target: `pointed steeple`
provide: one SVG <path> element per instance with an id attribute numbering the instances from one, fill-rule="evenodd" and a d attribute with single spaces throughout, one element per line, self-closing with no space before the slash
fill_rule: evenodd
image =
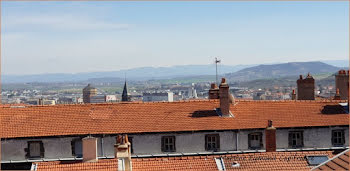
<path id="1" fill-rule="evenodd" d="M 125 82 L 122 94 L 122 100 L 123 102 L 128 101 L 129 101 L 129 99 L 127 91 L 127 87 L 126 80 Z"/>

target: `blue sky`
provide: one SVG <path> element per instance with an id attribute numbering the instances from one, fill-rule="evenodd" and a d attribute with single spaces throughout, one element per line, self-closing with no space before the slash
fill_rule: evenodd
<path id="1" fill-rule="evenodd" d="M 99 71 L 110 71 L 147 66 L 166 66 L 196 64 L 212 64 L 214 56 L 219 56 L 225 65 L 249 64 L 303 61 L 347 59 L 349 55 L 349 2 L 2 2 L 2 73 L 7 74 L 68 73 Z"/>

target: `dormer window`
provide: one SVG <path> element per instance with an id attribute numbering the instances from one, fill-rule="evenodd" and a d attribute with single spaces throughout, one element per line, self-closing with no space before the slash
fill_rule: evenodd
<path id="1" fill-rule="evenodd" d="M 163 136 L 162 139 L 162 152 L 174 152 L 176 151 L 175 140 L 175 136 Z"/>
<path id="2" fill-rule="evenodd" d="M 345 130 L 333 130 L 332 133 L 332 145 L 335 146 L 343 146 L 345 142 L 344 131 Z"/>
<path id="3" fill-rule="evenodd" d="M 31 158 L 44 158 L 44 149 L 43 142 L 41 141 L 28 141 L 27 156 L 26 154 L 27 158 L 33 159 Z"/>
<path id="4" fill-rule="evenodd" d="M 220 139 L 219 134 L 209 134 L 205 136 L 205 147 L 206 151 L 219 151 L 220 149 Z"/>
<path id="5" fill-rule="evenodd" d="M 256 132 L 254 133 L 248 134 L 248 141 L 249 149 L 261 149 L 263 145 L 262 142 L 262 133 L 260 132 Z"/>
<path id="6" fill-rule="evenodd" d="M 289 146 L 292 148 L 298 148 L 303 147 L 304 143 L 303 145 L 303 132 L 301 131 L 293 131 L 289 132 Z"/>

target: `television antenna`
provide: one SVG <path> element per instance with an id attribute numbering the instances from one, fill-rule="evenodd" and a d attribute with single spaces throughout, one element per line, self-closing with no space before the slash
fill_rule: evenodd
<path id="1" fill-rule="evenodd" d="M 219 57 L 215 57 L 216 71 L 216 81 L 217 85 L 219 85 L 218 78 L 218 71 L 217 67 L 218 63 L 219 63 L 222 61 L 217 58 Z"/>

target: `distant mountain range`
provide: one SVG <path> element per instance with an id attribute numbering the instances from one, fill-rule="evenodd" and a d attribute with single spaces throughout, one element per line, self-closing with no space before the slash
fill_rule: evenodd
<path id="1" fill-rule="evenodd" d="M 143 81 L 153 79 L 165 79 L 179 77 L 187 77 L 203 75 L 215 75 L 215 65 L 214 64 L 210 65 L 187 65 L 167 67 L 146 67 L 130 69 L 117 71 L 105 72 L 93 72 L 85 73 L 67 74 L 63 73 L 51 74 L 25 75 L 18 76 L 16 75 L 4 75 L 2 78 L 3 83 L 16 83 L 39 82 L 99 82 L 115 82 L 124 81 L 125 74 L 128 80 L 135 81 Z M 256 65 L 236 65 L 234 66 L 220 65 L 218 69 L 220 73 L 228 73 L 237 71 L 249 67 Z"/>
<path id="2" fill-rule="evenodd" d="M 319 62 L 324 62 L 324 63 L 338 67 L 345 68 L 349 67 L 349 61 L 347 60 L 323 60 L 325 61 L 321 61 Z"/>
<path id="3" fill-rule="evenodd" d="M 124 70 L 105 72 L 93 72 L 70 74 L 63 73 L 51 74 L 23 75 L 2 75 L 2 83 L 18 83 L 41 82 L 89 82 L 93 83 L 100 82 L 120 82 L 124 81 L 125 74 L 128 81 L 143 81 L 150 80 L 169 79 L 186 78 L 187 80 L 191 77 L 195 78 L 199 76 L 201 81 L 206 76 L 209 78 L 214 78 L 211 76 L 215 75 L 215 64 L 210 65 L 184 65 L 168 67 L 144 67 Z M 347 66 L 348 61 L 344 60 L 332 60 L 334 61 L 310 62 L 301 62 L 285 63 L 266 65 L 237 65 L 233 66 L 223 65 L 219 65 L 219 75 L 225 75 L 231 81 L 243 81 L 267 78 L 276 78 L 295 75 L 304 74 L 308 72 L 314 74 L 319 73 L 335 72 L 340 69 L 336 66 L 342 67 Z"/>
<path id="4" fill-rule="evenodd" d="M 260 65 L 243 69 L 239 71 L 232 73 L 226 74 L 225 77 L 232 82 L 243 81 L 247 81 L 260 79 L 279 78 L 290 76 L 294 76 L 302 74 L 304 75 L 308 73 L 314 74 L 327 73 L 333 73 L 339 70 L 340 68 L 320 62 L 289 62 L 291 63 L 287 63 L 268 65 Z"/>

